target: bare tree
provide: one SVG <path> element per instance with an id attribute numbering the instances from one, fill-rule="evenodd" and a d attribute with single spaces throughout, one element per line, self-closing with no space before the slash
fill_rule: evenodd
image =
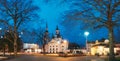
<path id="1" fill-rule="evenodd" d="M 45 33 L 48 33 L 48 29 L 46 32 L 41 26 L 38 31 L 40 32 L 36 32 L 37 39 L 37 43 L 41 44 L 43 49 L 43 53 L 45 54 L 45 46 L 47 42 L 48 38 L 46 38 L 50 36 L 49 35 Z"/>
<path id="2" fill-rule="evenodd" d="M 33 5 L 31 0 L 0 0 L 0 11 L 2 14 L 1 13 L 2 18 L 0 18 L 4 20 L 5 19 L 8 23 L 9 21 L 13 22 L 12 29 L 13 33 L 14 31 L 13 37 L 14 35 L 14 54 L 17 55 L 17 42 L 18 36 L 17 38 L 18 34 L 17 32 L 21 24 L 26 20 L 31 20 L 33 16 L 34 17 L 36 15 L 34 11 L 38 9 L 39 8 Z M 6 19 L 7 17 L 7 21 Z"/>
<path id="3" fill-rule="evenodd" d="M 43 39 L 44 30 L 40 27 L 39 30 L 40 31 L 36 33 L 36 34 L 38 38 L 37 43 L 41 44 L 42 46 L 44 42 Z"/>
<path id="4" fill-rule="evenodd" d="M 91 25 L 95 27 L 93 28 L 97 28 L 106 27 L 108 29 L 109 33 L 108 36 L 110 37 L 108 37 L 110 42 L 109 43 L 109 49 L 110 47 L 109 51 L 110 51 L 109 57 L 109 61 L 114 61 L 115 58 L 114 53 L 114 37 L 113 35 L 114 27 L 119 27 L 120 25 L 120 16 L 119 18 L 120 14 L 120 0 L 85 0 L 77 1 L 75 0 L 71 2 L 73 4 L 71 5 L 72 7 L 70 11 L 71 12 L 66 13 L 65 16 L 66 19 L 64 20 L 83 20 L 87 26 L 91 26 Z"/>

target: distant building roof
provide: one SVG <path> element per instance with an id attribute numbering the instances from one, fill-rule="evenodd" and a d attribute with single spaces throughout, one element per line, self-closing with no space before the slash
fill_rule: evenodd
<path id="1" fill-rule="evenodd" d="M 109 45 L 107 44 L 97 44 L 93 45 L 93 47 L 96 46 L 102 46 L 109 47 Z"/>

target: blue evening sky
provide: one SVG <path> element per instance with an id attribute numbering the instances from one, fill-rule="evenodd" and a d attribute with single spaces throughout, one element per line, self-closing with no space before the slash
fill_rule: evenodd
<path id="1" fill-rule="evenodd" d="M 88 37 L 88 40 L 93 41 L 95 41 L 97 39 L 106 38 L 107 40 L 108 36 L 107 38 L 108 34 L 107 29 L 105 28 L 94 30 L 90 28 L 88 29 L 84 29 L 80 28 L 84 25 L 81 23 L 78 24 L 76 21 L 72 21 L 71 23 L 69 22 L 65 25 L 67 26 L 64 25 L 63 20 L 64 19 L 63 16 L 64 13 L 71 9 L 74 9 L 66 2 L 62 2 L 62 0 L 34 0 L 35 2 L 34 4 L 38 6 L 39 6 L 40 10 L 37 12 L 39 15 L 40 19 L 44 21 L 45 22 L 41 22 L 43 23 L 42 25 L 45 29 L 45 25 L 46 21 L 48 23 L 48 27 L 50 34 L 53 33 L 55 33 L 56 26 L 58 25 L 61 33 L 64 39 L 67 39 L 68 41 L 77 43 L 81 45 L 84 45 L 85 43 L 85 37 L 84 33 L 85 31 L 89 31 L 90 33 Z M 42 21 L 32 21 L 34 22 L 30 22 L 32 26 L 29 26 L 32 28 L 37 30 L 39 27 L 40 25 L 41 27 L 40 22 Z M 92 11 L 96 13 L 94 15 L 99 17 L 100 13 L 96 11 Z M 51 2 L 46 2 L 49 1 Z"/>

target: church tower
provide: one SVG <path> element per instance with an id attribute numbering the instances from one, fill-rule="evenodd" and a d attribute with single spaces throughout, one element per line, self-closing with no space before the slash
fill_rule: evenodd
<path id="1" fill-rule="evenodd" d="M 56 30 L 56 34 L 59 34 L 59 29 L 57 25 Z"/>
<path id="2" fill-rule="evenodd" d="M 46 22 L 46 31 L 44 32 L 48 33 L 48 26 Z"/>
<path id="3" fill-rule="evenodd" d="M 60 38 L 61 37 L 60 32 L 58 26 L 56 28 L 56 34 L 57 38 Z"/>
<path id="4" fill-rule="evenodd" d="M 46 29 L 45 30 L 43 40 L 44 38 L 44 44 L 48 43 L 50 40 L 49 35 L 48 26 L 46 22 Z"/>

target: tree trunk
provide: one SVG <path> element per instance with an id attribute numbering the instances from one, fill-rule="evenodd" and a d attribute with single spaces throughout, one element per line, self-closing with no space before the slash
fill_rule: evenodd
<path id="1" fill-rule="evenodd" d="M 5 56 L 5 47 L 3 47 L 3 56 Z"/>
<path id="2" fill-rule="evenodd" d="M 115 61 L 114 49 L 114 45 L 113 32 L 113 28 L 111 26 L 109 29 L 109 42 L 110 40 L 109 45 L 109 52 L 110 50 L 109 55 L 109 61 Z"/>
<path id="3" fill-rule="evenodd" d="M 45 56 L 45 44 L 43 44 L 43 53 Z"/>
<path id="4" fill-rule="evenodd" d="M 15 21 L 14 28 L 14 54 L 16 57 L 17 53 L 17 32 L 16 23 Z"/>
<path id="5" fill-rule="evenodd" d="M 15 36 L 14 41 L 14 54 L 16 57 L 17 53 L 17 38 Z"/>

